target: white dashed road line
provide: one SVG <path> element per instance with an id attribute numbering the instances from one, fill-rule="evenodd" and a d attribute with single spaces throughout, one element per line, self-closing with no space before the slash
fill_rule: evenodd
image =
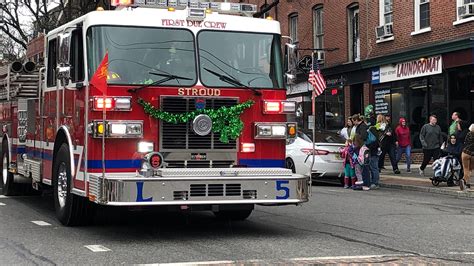
<path id="1" fill-rule="evenodd" d="M 6 204 L 0 202 L 0 206 L 5 206 Z"/>
<path id="2" fill-rule="evenodd" d="M 380 255 L 369 255 L 349 256 L 337 256 L 317 257 L 297 258 L 288 259 L 288 260 L 295 261 L 305 261 L 324 260 L 331 260 L 352 259 L 370 259 L 374 258 L 393 257 L 402 257 L 413 256 L 413 254 L 382 254 Z"/>
<path id="3" fill-rule="evenodd" d="M 30 221 L 33 223 L 40 226 L 51 226 L 51 224 L 43 221 Z"/>
<path id="4" fill-rule="evenodd" d="M 2 195 L 0 195 L 0 198 L 8 198 L 8 196 Z"/>
<path id="5" fill-rule="evenodd" d="M 454 255 L 474 255 L 474 252 L 450 252 L 447 254 Z"/>
<path id="6" fill-rule="evenodd" d="M 84 247 L 92 251 L 93 252 L 106 252 L 111 251 L 110 249 L 102 245 L 85 245 Z"/>
<path id="7" fill-rule="evenodd" d="M 236 261 L 232 261 L 228 260 L 230 261 L 209 261 L 191 262 L 186 262 L 172 263 L 168 263 L 150 264 L 142 264 L 145 265 L 149 265 L 166 266 L 170 266 L 189 265 L 209 265 L 214 264 L 212 265 L 223 264 L 232 264 L 236 263 Z"/>

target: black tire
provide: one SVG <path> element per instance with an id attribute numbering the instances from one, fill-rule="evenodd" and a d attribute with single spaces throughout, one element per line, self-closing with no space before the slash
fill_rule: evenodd
<path id="1" fill-rule="evenodd" d="M 54 159 L 53 172 L 53 193 L 55 209 L 57 218 L 62 224 L 67 226 L 84 225 L 89 224 L 93 219 L 95 212 L 94 205 L 89 202 L 86 198 L 80 197 L 71 193 L 72 179 L 70 164 L 70 159 L 69 148 L 67 144 L 62 144 L 57 153 Z M 61 184 L 61 191 L 60 191 L 58 183 Z"/>
<path id="2" fill-rule="evenodd" d="M 440 181 L 433 179 L 432 181 L 432 185 L 437 186 L 440 184 Z"/>
<path id="3" fill-rule="evenodd" d="M 285 166 L 287 169 L 291 169 L 292 171 L 292 173 L 296 173 L 296 170 L 294 162 L 291 158 L 287 158 L 285 161 Z"/>
<path id="4" fill-rule="evenodd" d="M 8 146 L 7 141 L 4 139 L 2 143 L 1 157 L 0 160 L 1 178 L 0 176 L 1 181 L 0 182 L 2 186 L 2 190 L 4 195 L 9 196 L 16 195 L 17 191 L 17 184 L 14 183 L 14 175 L 8 171 L 8 166 L 10 162 Z M 6 165 L 7 169 L 4 169 L 4 164 Z M 3 161 L 6 160 L 5 162 Z"/>
<path id="5" fill-rule="evenodd" d="M 251 209 L 247 210 L 229 210 L 213 212 L 215 216 L 219 219 L 226 220 L 238 221 L 242 221 L 248 218 L 251 214 L 253 210 Z"/>

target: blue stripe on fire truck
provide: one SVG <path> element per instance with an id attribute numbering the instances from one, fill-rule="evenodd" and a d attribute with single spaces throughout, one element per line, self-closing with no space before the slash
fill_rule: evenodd
<path id="1" fill-rule="evenodd" d="M 117 169 L 124 168 L 140 168 L 142 160 L 106 160 L 105 163 L 105 167 L 109 169 L 113 169 L 113 168 Z M 102 167 L 102 161 L 100 160 L 88 160 L 88 168 L 91 169 L 101 169 Z"/>
<path id="2" fill-rule="evenodd" d="M 271 159 L 240 159 L 239 162 L 240 165 L 247 165 L 247 167 L 285 167 L 285 160 Z"/>

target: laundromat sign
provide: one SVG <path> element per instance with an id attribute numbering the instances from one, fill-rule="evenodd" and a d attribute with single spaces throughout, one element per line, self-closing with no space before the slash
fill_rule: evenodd
<path id="1" fill-rule="evenodd" d="M 376 84 L 393 81 L 406 79 L 438 74 L 442 73 L 442 55 L 432 57 L 415 60 L 406 62 L 398 63 L 395 65 L 386 65 L 378 67 L 372 70 L 372 84 Z"/>

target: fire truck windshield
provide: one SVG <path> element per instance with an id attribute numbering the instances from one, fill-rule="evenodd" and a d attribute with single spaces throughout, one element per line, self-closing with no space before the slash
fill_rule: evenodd
<path id="1" fill-rule="evenodd" d="M 108 83 L 111 84 L 142 85 L 155 83 L 164 77 L 176 76 L 182 78 L 169 78 L 159 84 L 170 86 L 191 86 L 195 84 L 197 79 L 196 70 L 194 35 L 190 30 L 181 29 L 110 26 L 94 26 L 89 29 L 87 34 L 88 64 L 89 77 L 91 77 L 107 51 L 109 55 L 109 68 Z"/>
<path id="2" fill-rule="evenodd" d="M 204 30 L 197 34 L 200 68 L 200 76 L 202 84 L 209 87 L 239 87 L 238 83 L 230 84 L 224 79 L 220 78 L 222 75 L 230 77 L 249 87 L 256 88 L 283 88 L 283 78 L 281 52 L 281 41 L 278 35 L 262 33 L 229 32 Z"/>

